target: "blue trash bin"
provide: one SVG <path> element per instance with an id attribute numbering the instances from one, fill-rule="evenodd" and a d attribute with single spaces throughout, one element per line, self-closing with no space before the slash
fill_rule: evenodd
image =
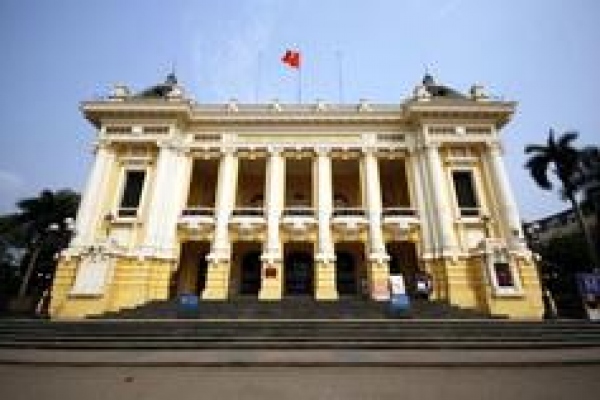
<path id="1" fill-rule="evenodd" d="M 393 294 L 390 299 L 389 306 L 389 311 L 392 316 L 408 316 L 410 309 L 410 299 L 408 295 L 404 294 Z"/>
<path id="2" fill-rule="evenodd" d="M 197 314 L 199 310 L 199 297 L 194 294 L 182 294 L 179 296 L 178 309 L 178 313 L 180 316 L 187 317 L 193 316 Z"/>

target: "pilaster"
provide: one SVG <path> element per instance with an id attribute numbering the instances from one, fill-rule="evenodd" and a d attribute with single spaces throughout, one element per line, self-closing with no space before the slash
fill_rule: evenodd
<path id="1" fill-rule="evenodd" d="M 439 146 L 432 143 L 425 144 L 425 167 L 428 171 L 431 180 L 429 189 L 433 195 L 433 201 L 435 221 L 438 228 L 438 239 L 440 252 L 443 257 L 450 257 L 454 256 L 457 249 L 457 245 L 451 209 L 449 203 L 449 199 L 447 187 L 448 182 L 444 177 L 444 172 L 439 151 Z"/>
<path id="2" fill-rule="evenodd" d="M 143 256 L 170 259 L 176 259 L 176 242 L 177 224 L 184 202 L 185 190 L 189 184 L 189 178 L 192 161 L 188 154 L 187 139 L 177 136 L 159 143 L 159 152 L 156 170 L 156 176 L 148 216 L 148 223 L 143 248 Z"/>
<path id="3" fill-rule="evenodd" d="M 500 208 L 499 213 L 501 220 L 501 225 L 503 229 L 503 233 L 508 245 L 511 250 L 523 250 L 524 246 L 523 235 L 520 217 L 502 158 L 501 149 L 499 143 L 489 143 L 483 158 L 488 167 L 491 179 Z"/>
<path id="4" fill-rule="evenodd" d="M 73 248 L 88 246 L 92 245 L 95 241 L 95 234 L 100 223 L 103 218 L 101 210 L 102 203 L 106 196 L 107 188 L 111 170 L 115 162 L 115 154 L 109 143 L 105 141 L 101 141 L 96 145 L 94 160 L 89 178 L 86 185 L 77 214 L 75 226 L 75 236 L 71 244 Z"/>

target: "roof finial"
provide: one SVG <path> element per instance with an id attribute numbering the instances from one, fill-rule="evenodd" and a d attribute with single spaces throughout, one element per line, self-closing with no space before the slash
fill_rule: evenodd
<path id="1" fill-rule="evenodd" d="M 423 79 L 422 84 L 426 86 L 435 85 L 435 81 L 433 77 L 430 72 L 429 66 L 427 63 L 425 66 L 425 73 Z"/>
<path id="2" fill-rule="evenodd" d="M 175 85 L 177 84 L 176 69 L 175 61 L 171 61 L 171 70 L 166 79 L 166 83 L 171 85 Z"/>

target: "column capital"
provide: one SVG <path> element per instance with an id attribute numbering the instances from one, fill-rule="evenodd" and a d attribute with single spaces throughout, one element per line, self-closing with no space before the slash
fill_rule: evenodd
<path id="1" fill-rule="evenodd" d="M 320 145 L 315 147 L 315 152 L 318 157 L 327 157 L 331 155 L 332 149 L 330 146 L 320 146 Z"/>
<path id="2" fill-rule="evenodd" d="M 441 148 L 441 143 L 439 142 L 429 141 L 422 143 L 422 148 L 425 150 L 439 150 L 440 146 Z"/>
<path id="3" fill-rule="evenodd" d="M 229 156 L 237 156 L 238 150 L 236 147 L 224 146 L 219 149 L 219 153 L 222 155 Z"/>
<path id="4" fill-rule="evenodd" d="M 281 156 L 284 150 L 282 146 L 278 146 L 268 145 L 266 149 L 268 154 L 271 156 Z"/>
<path id="5" fill-rule="evenodd" d="M 109 139 L 103 138 L 98 138 L 92 145 L 92 152 L 95 153 L 100 150 L 109 150 L 111 147 L 112 143 Z"/>
<path id="6" fill-rule="evenodd" d="M 186 137 L 179 135 L 178 135 L 165 139 L 157 141 L 157 147 L 162 150 L 170 150 L 176 153 L 180 154 L 184 154 L 189 153 L 190 149 L 188 137 Z"/>
<path id="7" fill-rule="evenodd" d="M 485 142 L 485 146 L 488 151 L 492 153 L 503 153 L 503 148 L 502 144 L 499 141 L 495 140 L 493 141 L 489 141 Z"/>
<path id="8" fill-rule="evenodd" d="M 375 156 L 375 154 L 378 150 L 378 148 L 374 146 L 363 146 L 365 147 L 361 147 L 360 150 L 361 154 L 365 156 L 367 155 L 371 156 Z"/>

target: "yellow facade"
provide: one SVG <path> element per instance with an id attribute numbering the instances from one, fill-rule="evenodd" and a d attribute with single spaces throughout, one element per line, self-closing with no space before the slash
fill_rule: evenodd
<path id="1" fill-rule="evenodd" d="M 244 104 L 204 105 L 192 103 L 174 81 L 155 86 L 162 90 L 133 94 L 121 86 L 107 99 L 83 103 L 84 116 L 98 129 L 98 149 L 77 219 L 77 233 L 69 248 L 62 254 L 54 282 L 50 312 L 53 318 L 78 318 L 126 309 L 191 292 L 205 301 L 223 301 L 239 296 L 252 296 L 264 301 L 278 301 L 286 296 L 309 295 L 320 301 L 333 301 L 349 295 L 379 301 L 389 300 L 389 274 L 403 274 L 410 289 L 415 271 L 427 271 L 433 279 L 432 299 L 494 315 L 535 319 L 541 318 L 542 308 L 538 277 L 529 250 L 524 247 L 518 212 L 506 177 L 499 146 L 499 131 L 514 113 L 514 103 L 489 100 L 477 86 L 465 96 L 426 78 L 410 99 L 399 105 L 325 105 Z"/>

